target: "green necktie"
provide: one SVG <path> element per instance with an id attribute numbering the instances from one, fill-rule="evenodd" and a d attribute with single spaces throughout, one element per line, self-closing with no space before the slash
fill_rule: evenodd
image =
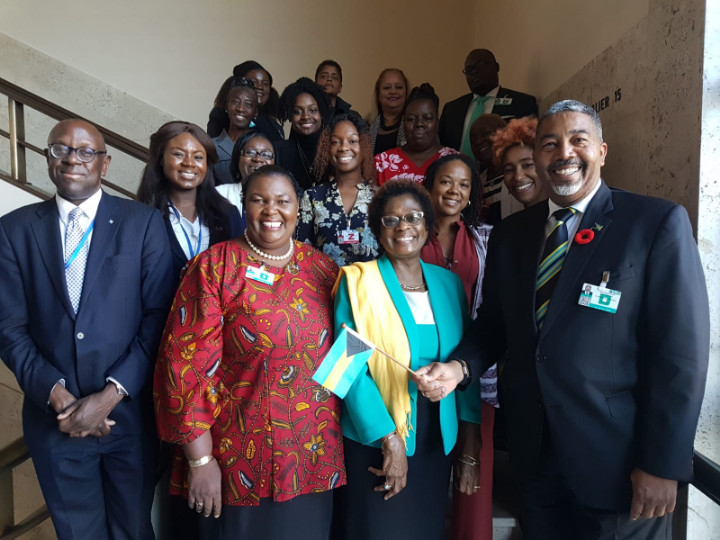
<path id="1" fill-rule="evenodd" d="M 493 99 L 492 96 L 475 96 L 471 102 L 473 107 L 469 123 L 461 145 L 460 151 L 469 157 L 473 158 L 473 155 L 470 142 L 470 133 L 472 125 L 479 116 L 484 113 L 485 106 L 485 102 L 490 99 Z"/>

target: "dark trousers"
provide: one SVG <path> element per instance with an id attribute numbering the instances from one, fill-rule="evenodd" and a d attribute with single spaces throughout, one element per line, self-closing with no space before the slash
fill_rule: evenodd
<path id="1" fill-rule="evenodd" d="M 531 480 L 520 486 L 521 510 L 521 526 L 524 540 L 671 540 L 672 514 L 667 514 L 662 518 L 630 520 L 628 507 L 627 512 L 593 508 L 583 505 L 567 487 L 557 468 L 552 445 L 543 440 L 543 450 L 538 469 Z"/>
<path id="2" fill-rule="evenodd" d="M 85 539 L 102 540 L 146 540 L 154 538 L 150 517 L 155 476 L 153 437 L 136 435 L 111 435 L 99 438 L 68 438 L 51 447 L 29 448 L 44 497 L 50 513 L 59 540 Z"/>

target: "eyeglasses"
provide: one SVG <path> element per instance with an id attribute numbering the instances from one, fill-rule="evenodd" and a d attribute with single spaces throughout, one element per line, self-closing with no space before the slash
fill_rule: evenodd
<path id="1" fill-rule="evenodd" d="M 397 227 L 401 220 L 411 226 L 418 226 L 422 221 L 425 213 L 421 211 L 414 211 L 416 212 L 411 212 L 403 216 L 384 216 L 380 218 L 382 226 L 388 229 L 393 229 Z"/>
<path id="2" fill-rule="evenodd" d="M 485 68 L 492 63 L 481 61 L 466 67 L 462 70 L 462 73 L 467 75 L 470 74 L 474 74 Z"/>
<path id="3" fill-rule="evenodd" d="M 75 152 L 77 157 L 81 162 L 86 163 L 92 162 L 98 154 L 107 154 L 107 151 L 97 151 L 89 147 L 76 148 L 57 143 L 55 143 L 48 146 L 49 155 L 56 159 L 63 159 L 69 156 L 73 152 Z"/>
<path id="4" fill-rule="evenodd" d="M 252 159 L 258 156 L 263 160 L 268 161 L 274 159 L 274 153 L 269 151 L 261 151 L 259 152 L 253 149 L 243 149 L 240 153 L 244 156 Z"/>

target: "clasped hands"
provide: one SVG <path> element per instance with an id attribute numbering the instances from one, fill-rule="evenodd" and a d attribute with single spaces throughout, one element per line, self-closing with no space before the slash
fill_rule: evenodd
<path id="1" fill-rule="evenodd" d="M 417 369 L 411 377 L 412 381 L 417 385 L 419 391 L 428 399 L 433 402 L 437 402 L 450 394 L 463 379 L 464 377 L 462 366 L 457 360 L 453 360 L 443 363 L 437 361 Z"/>
<path id="2" fill-rule="evenodd" d="M 119 395 L 113 383 L 108 383 L 103 390 L 78 399 L 63 386 L 59 383 L 53 388 L 50 398 L 50 404 L 57 413 L 58 428 L 61 432 L 66 433 L 73 437 L 101 437 L 109 434 L 115 422 L 107 417 L 124 396 Z"/>

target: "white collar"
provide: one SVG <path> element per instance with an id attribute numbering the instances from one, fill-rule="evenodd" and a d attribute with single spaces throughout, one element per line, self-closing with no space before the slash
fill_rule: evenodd
<path id="1" fill-rule="evenodd" d="M 87 217 L 91 221 L 95 219 L 101 198 L 103 193 L 102 189 L 99 189 L 87 199 L 78 205 L 76 205 L 70 201 L 66 200 L 57 193 L 55 197 L 60 219 L 63 223 L 67 223 L 69 214 L 74 208 L 79 207 Z"/>
<path id="2" fill-rule="evenodd" d="M 499 91 L 500 86 L 498 85 L 493 89 L 486 93 L 484 96 L 489 97 L 496 98 Z M 479 97 L 483 97 L 478 94 L 473 93 L 473 98 Z"/>

